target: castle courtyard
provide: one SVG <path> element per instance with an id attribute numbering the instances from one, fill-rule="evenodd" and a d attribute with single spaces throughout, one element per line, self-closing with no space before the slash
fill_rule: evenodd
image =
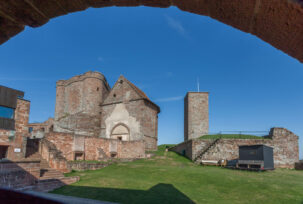
<path id="1" fill-rule="evenodd" d="M 80 176 L 80 182 L 54 190 L 52 193 L 108 201 L 116 203 L 176 203 L 180 204 L 193 203 L 272 203 L 295 203 L 302 204 L 303 178 L 302 171 L 291 170 L 287 169 L 278 169 L 274 171 L 263 172 L 245 171 L 237 171 L 218 167 L 202 166 L 193 163 L 189 160 L 173 152 L 165 152 L 165 145 L 160 145 L 156 154 L 156 156 L 150 159 L 138 160 L 133 162 L 116 164 L 100 170 L 68 173 L 67 176 Z"/>
<path id="2" fill-rule="evenodd" d="M 253 0 L 249 1 L 229 0 L 0 0 L 0 204 L 140 204 L 248 204 L 252 203 L 271 204 L 303 204 L 303 0 Z"/>

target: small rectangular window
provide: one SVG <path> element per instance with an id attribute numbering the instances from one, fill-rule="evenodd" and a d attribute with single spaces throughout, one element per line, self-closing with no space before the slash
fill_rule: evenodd
<path id="1" fill-rule="evenodd" d="M 29 132 L 30 134 L 33 130 L 33 127 L 29 127 Z"/>
<path id="2" fill-rule="evenodd" d="M 4 118 L 13 119 L 14 119 L 14 110 L 13 108 L 3 107 L 5 106 L 0 106 L 0 117 Z"/>

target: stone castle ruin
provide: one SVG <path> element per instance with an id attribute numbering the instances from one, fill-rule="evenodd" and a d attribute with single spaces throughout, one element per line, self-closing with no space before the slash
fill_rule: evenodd
<path id="1" fill-rule="evenodd" d="M 268 135 L 261 137 L 258 139 L 232 139 L 224 138 L 208 139 L 202 137 L 208 134 L 209 128 L 209 120 L 208 116 L 209 112 L 208 101 L 208 92 L 189 92 L 186 96 L 184 102 L 184 142 L 172 147 L 170 150 L 178 153 L 184 155 L 195 162 L 200 163 L 204 160 L 211 160 L 218 161 L 223 159 L 228 160 L 233 160 L 239 157 L 238 152 L 239 146 L 246 145 L 261 145 L 261 144 L 273 147 L 274 151 L 274 163 L 275 167 L 286 168 L 295 168 L 295 163 L 299 161 L 299 153 L 298 136 L 284 128 L 272 128 Z"/>
<path id="2" fill-rule="evenodd" d="M 145 142 L 145 148 L 148 150 L 157 150 L 157 129 L 158 123 L 157 116 L 161 109 L 155 104 L 138 88 L 124 77 L 121 75 L 111 90 L 105 78 L 101 73 L 95 72 L 88 72 L 82 75 L 73 77 L 68 80 L 61 80 L 57 82 L 56 102 L 56 106 L 54 124 L 54 132 L 69 133 L 77 135 L 82 135 L 102 138 L 107 139 L 114 139 L 122 141 L 136 141 L 141 140 Z"/>
<path id="3" fill-rule="evenodd" d="M 129 160 L 148 157 L 146 152 L 157 150 L 158 132 L 158 115 L 160 108 L 147 97 L 147 95 L 121 75 L 112 88 L 108 84 L 106 79 L 100 72 L 88 72 L 81 75 L 57 82 L 55 116 L 42 123 L 29 123 L 30 101 L 24 99 L 24 92 L 0 86 L 0 169 L 4 169 L 0 175 L 0 186 L 18 187 L 32 185 L 44 187 L 48 185 L 44 180 L 53 182 L 54 177 L 60 182 L 49 186 L 59 186 L 77 181 L 80 178 L 65 178 L 61 172 L 68 172 L 72 169 L 70 161 L 79 160 L 98 160 L 105 161 L 115 159 Z M 294 168 L 295 163 L 299 161 L 299 155 L 298 136 L 284 128 L 272 128 L 268 135 L 257 139 L 233 139 L 221 138 L 211 139 L 204 137 L 209 131 L 209 94 L 205 92 L 188 92 L 184 101 L 184 142 L 169 149 L 185 156 L 198 163 L 204 160 L 219 160 L 223 159 L 232 160 L 238 158 L 238 146 L 243 145 L 250 145 L 263 144 L 274 148 L 274 161 L 275 167 L 288 168 Z"/>
<path id="4" fill-rule="evenodd" d="M 158 115 L 160 108 L 148 98 L 146 94 L 123 76 L 120 76 L 115 85 L 111 88 L 107 82 L 106 78 L 99 72 L 87 72 L 81 75 L 73 77 L 67 80 L 58 80 L 56 86 L 56 99 L 55 116 L 42 123 L 28 123 L 30 102 L 22 98 L 25 93 L 4 87 L 0 103 L 4 106 L 8 103 L 12 104 L 10 108 L 12 114 L 7 118 L 0 118 L 0 159 L 5 158 L 10 160 L 23 159 L 42 159 L 48 162 L 50 167 L 64 172 L 68 171 L 68 161 L 77 160 L 106 160 L 114 158 L 125 159 L 133 159 L 146 157 L 146 151 L 157 150 L 158 132 Z"/>
<path id="5" fill-rule="evenodd" d="M 57 82 L 55 116 L 53 126 L 53 131 L 45 135 L 45 140 L 54 144 L 58 150 L 62 152 L 64 156 L 67 160 L 100 160 L 110 158 L 140 158 L 145 157 L 145 151 L 150 150 L 157 150 L 157 145 L 158 135 L 157 131 L 158 125 L 158 115 L 160 108 L 149 99 L 144 92 L 143 92 L 123 76 L 120 76 L 113 88 L 110 88 L 105 77 L 100 72 L 87 72 L 85 74 L 73 77 L 68 80 L 61 80 Z"/>

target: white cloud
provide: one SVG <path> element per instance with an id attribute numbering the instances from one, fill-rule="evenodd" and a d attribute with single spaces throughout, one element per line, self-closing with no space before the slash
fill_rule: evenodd
<path id="1" fill-rule="evenodd" d="M 169 16 L 165 15 L 166 20 L 168 24 L 171 28 L 175 30 L 180 34 L 184 36 L 186 35 L 186 31 L 183 26 L 181 22 Z"/>
<path id="2" fill-rule="evenodd" d="M 184 97 L 185 96 L 175 96 L 175 97 L 161 98 L 154 101 L 156 102 L 169 102 L 182 100 Z"/>

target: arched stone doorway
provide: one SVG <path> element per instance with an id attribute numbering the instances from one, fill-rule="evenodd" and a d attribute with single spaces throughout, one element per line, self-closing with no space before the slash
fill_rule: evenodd
<path id="1" fill-rule="evenodd" d="M 46 23 L 52 18 L 74 12 L 84 10 L 90 7 L 99 8 L 111 6 L 146 6 L 166 8 L 166 7 L 175 6 L 181 10 L 201 15 L 208 16 L 243 31 L 254 35 L 302 62 L 303 62 L 303 5 L 301 0 L 253 0 L 249 1 L 229 0 L 94 0 L 84 1 L 64 0 L 42 1 L 33 0 L 21 1 L 14 1 L 0 0 L 0 44 L 4 43 L 10 38 L 23 31 L 25 26 L 38 27 Z"/>
<path id="2" fill-rule="evenodd" d="M 115 139 L 123 141 L 129 141 L 130 137 L 130 132 L 128 127 L 124 124 L 121 124 L 121 123 L 117 125 L 112 129 L 110 137 L 111 139 Z"/>

